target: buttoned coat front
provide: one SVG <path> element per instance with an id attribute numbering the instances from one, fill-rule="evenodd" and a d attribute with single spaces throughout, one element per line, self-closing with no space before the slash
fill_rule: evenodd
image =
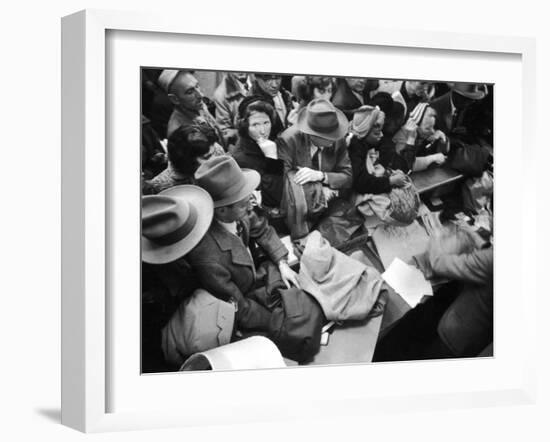
<path id="1" fill-rule="evenodd" d="M 270 290 L 256 276 L 255 265 L 251 255 L 245 244 L 249 244 L 251 240 L 261 247 L 268 257 L 276 263 L 288 255 L 287 249 L 277 236 L 275 230 L 268 224 L 266 219 L 253 213 L 242 220 L 243 228 L 243 240 L 228 231 L 215 220 L 203 239 L 187 256 L 190 263 L 196 272 L 203 288 L 222 300 L 236 302 L 238 309 L 236 316 L 238 326 L 243 329 L 268 331 L 271 315 L 269 311 L 253 299 L 268 297 L 264 294 L 258 294 L 254 291 L 264 292 Z"/>

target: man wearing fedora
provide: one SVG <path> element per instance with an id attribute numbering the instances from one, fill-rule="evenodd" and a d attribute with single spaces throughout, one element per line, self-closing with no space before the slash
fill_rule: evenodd
<path id="1" fill-rule="evenodd" d="M 227 343 L 232 331 L 232 326 L 224 323 L 223 332 L 219 318 L 222 312 L 229 320 L 233 318 L 227 311 L 234 312 L 233 305 L 221 301 L 199 288 L 188 264 L 185 259 L 185 255 L 196 246 L 206 233 L 213 217 L 213 202 L 208 192 L 198 186 L 190 185 L 180 185 L 165 190 L 156 195 L 150 195 L 142 197 L 142 251 L 143 271 L 142 350 L 144 371 L 165 371 L 167 363 L 174 368 L 181 363 L 187 349 L 197 347 L 202 350 Z M 200 323 L 200 340 L 196 338 L 197 330 L 193 323 Z M 201 319 L 192 323 L 188 320 L 190 315 Z"/>
<path id="2" fill-rule="evenodd" d="M 255 300 L 269 289 L 259 280 L 255 264 L 249 247 L 253 241 L 279 269 L 280 277 L 288 288 L 290 284 L 298 286 L 297 275 L 289 266 L 286 260 L 288 251 L 266 219 L 251 210 L 251 195 L 260 183 L 260 175 L 254 170 L 242 170 L 233 158 L 228 156 L 213 157 L 200 166 L 195 173 L 195 179 L 198 185 L 208 191 L 214 202 L 214 219 L 204 237 L 188 255 L 189 262 L 196 272 L 202 286 L 218 298 L 233 303 L 236 309 L 236 321 L 240 329 L 251 330 L 269 331 L 271 315 L 270 311 Z"/>
<path id="3" fill-rule="evenodd" d="M 321 182 L 329 201 L 339 190 L 350 188 L 352 183 L 352 170 L 345 139 L 348 132 L 349 123 L 344 113 L 338 109 L 328 100 L 321 98 L 312 101 L 299 112 L 296 124 L 284 131 L 278 139 L 278 156 L 285 164 L 285 172 L 296 171 L 295 182 L 301 185 L 311 182 Z"/>
<path id="4" fill-rule="evenodd" d="M 436 128 L 441 130 L 448 136 L 465 134 L 467 131 L 463 126 L 465 114 L 469 107 L 476 102 L 486 97 L 488 90 L 486 84 L 466 83 L 450 83 L 450 91 L 433 100 L 430 105 L 437 113 Z"/>

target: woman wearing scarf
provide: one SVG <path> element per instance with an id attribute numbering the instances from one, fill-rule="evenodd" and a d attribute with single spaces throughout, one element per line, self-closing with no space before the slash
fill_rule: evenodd
<path id="1" fill-rule="evenodd" d="M 436 119 L 436 111 L 430 107 L 428 103 L 419 103 L 413 110 L 406 124 L 397 132 L 393 138 L 397 154 L 401 156 L 405 161 L 409 170 L 416 171 L 425 170 L 433 164 L 440 165 L 444 163 L 449 149 L 448 139 L 443 132 L 434 128 Z"/>
<path id="2" fill-rule="evenodd" d="M 366 106 L 361 107 L 356 111 L 350 124 L 350 135 L 348 151 L 352 166 L 353 180 L 353 189 L 360 194 L 372 194 L 389 193 L 392 187 L 403 187 L 406 183 L 406 175 L 401 171 L 390 172 L 377 162 L 379 154 L 378 147 L 383 135 L 382 129 L 385 116 L 378 106 Z"/>

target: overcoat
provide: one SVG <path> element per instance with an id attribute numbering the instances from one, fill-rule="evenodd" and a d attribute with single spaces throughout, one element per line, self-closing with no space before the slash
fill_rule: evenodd
<path id="1" fill-rule="evenodd" d="M 243 240 L 228 231 L 215 220 L 202 240 L 187 256 L 189 262 L 196 272 L 202 287 L 218 298 L 236 304 L 238 309 L 236 313 L 237 324 L 240 328 L 250 330 L 265 330 L 269 328 L 271 314 L 269 310 L 253 299 L 260 298 L 267 298 L 267 293 L 254 293 L 254 291 L 269 292 L 270 288 L 257 278 L 254 262 L 250 253 L 245 245 L 253 241 L 260 247 L 271 260 L 275 263 L 288 256 L 288 251 L 266 219 L 253 212 L 242 219 L 243 233 Z"/>

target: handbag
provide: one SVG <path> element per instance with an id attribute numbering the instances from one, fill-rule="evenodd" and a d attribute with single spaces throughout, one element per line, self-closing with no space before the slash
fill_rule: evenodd
<path id="1" fill-rule="evenodd" d="M 271 331 L 268 337 L 277 345 L 283 356 L 301 363 L 311 360 L 320 348 L 322 329 L 325 319 L 324 315 L 320 306 L 313 298 L 302 290 L 295 287 L 288 289 L 279 290 L 281 302 L 280 306 L 276 307 L 272 312 Z"/>
<path id="2" fill-rule="evenodd" d="M 261 282 L 261 288 L 252 291 L 246 295 L 255 300 L 268 309 L 271 313 L 267 336 L 275 343 L 284 356 L 298 362 L 304 362 L 309 360 L 320 350 L 321 330 L 325 320 L 321 307 L 312 297 L 296 287 L 287 288 L 281 278 L 279 270 L 273 263 L 269 261 L 258 270 L 258 278 Z"/>
<path id="3" fill-rule="evenodd" d="M 488 150 L 478 144 L 469 144 L 459 140 L 453 140 L 451 147 L 449 166 L 453 169 L 465 175 L 477 177 L 481 176 L 488 162 L 490 154 Z"/>
<path id="4" fill-rule="evenodd" d="M 385 223 L 400 226 L 405 226 L 411 224 L 418 216 L 420 205 L 420 198 L 418 193 L 409 176 L 407 185 L 402 188 L 393 188 L 390 193 L 380 194 L 361 194 L 356 196 L 355 203 L 358 211 L 367 217 L 375 215 Z"/>

